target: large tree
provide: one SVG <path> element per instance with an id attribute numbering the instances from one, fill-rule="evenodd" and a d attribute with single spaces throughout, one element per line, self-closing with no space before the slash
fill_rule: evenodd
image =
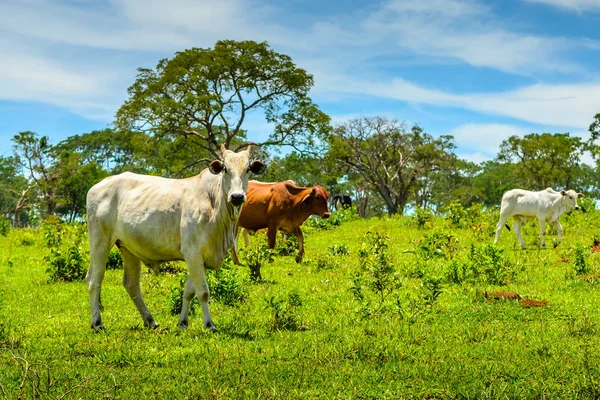
<path id="1" fill-rule="evenodd" d="M 377 191 L 385 203 L 389 214 L 401 213 L 419 185 L 419 181 L 426 179 L 432 174 L 442 170 L 455 156 L 450 152 L 454 147 L 452 136 L 432 137 L 416 125 L 409 130 L 400 122 L 379 117 L 368 117 L 349 121 L 336 128 L 330 140 L 330 154 L 341 162 L 350 171 L 358 174 Z"/>
<path id="2" fill-rule="evenodd" d="M 155 137 L 195 136 L 200 139 L 198 145 L 217 157 L 220 143 L 229 147 L 240 147 L 249 143 L 244 136 L 243 125 L 250 112 L 261 113 L 274 129 L 265 140 L 253 142 L 262 145 L 288 145 L 302 151 L 310 150 L 323 142 L 330 129 L 328 116 L 319 110 L 308 96 L 314 78 L 303 69 L 296 67 L 289 56 L 275 52 L 265 42 L 241 41 L 217 41 L 213 49 L 194 48 L 177 53 L 172 59 L 161 59 L 155 69 L 140 68 L 135 82 L 128 90 L 130 97 L 117 112 L 116 125 L 119 130 L 147 133 Z"/>
<path id="3" fill-rule="evenodd" d="M 562 188 L 571 188 L 575 179 L 583 153 L 586 149 L 586 145 L 579 137 L 571 137 L 568 133 L 560 134 L 543 133 L 543 134 L 532 133 L 522 138 L 513 136 L 502 142 L 498 156 L 498 161 L 515 163 L 517 167 L 515 171 L 517 180 L 520 185 L 531 190 L 542 190 L 547 187 Z"/>

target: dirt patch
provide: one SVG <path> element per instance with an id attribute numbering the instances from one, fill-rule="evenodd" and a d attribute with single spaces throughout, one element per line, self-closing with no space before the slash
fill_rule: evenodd
<path id="1" fill-rule="evenodd" d="M 584 281 L 592 281 L 600 278 L 600 274 L 597 274 L 593 275 L 583 276 L 579 277 L 579 280 Z"/>
<path id="2" fill-rule="evenodd" d="M 526 298 L 521 300 L 520 299 L 519 304 L 523 307 L 527 308 L 538 307 L 544 307 L 550 304 L 547 300 L 537 300 L 529 298 Z"/>
<path id="3" fill-rule="evenodd" d="M 522 298 L 518 293 L 514 292 L 510 292 L 498 291 L 490 292 L 486 291 L 484 294 L 484 297 L 491 300 L 519 300 Z"/>

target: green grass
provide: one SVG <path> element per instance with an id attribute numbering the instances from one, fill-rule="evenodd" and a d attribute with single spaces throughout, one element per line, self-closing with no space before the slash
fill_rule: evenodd
<path id="1" fill-rule="evenodd" d="M 66 398 L 282 398 L 600 398 L 600 282 L 578 280 L 574 264 L 576 246 L 591 247 L 594 236 L 600 237 L 600 212 L 563 216 L 564 241 L 557 249 L 539 250 L 538 225 L 530 222 L 523 227 L 528 250 L 520 250 L 513 232 L 503 231 L 499 246 L 517 274 L 505 285 L 491 285 L 481 278 L 453 285 L 446 277 L 449 264 L 465 261 L 472 243 L 478 248 L 492 242 L 495 217 L 481 218 L 479 226 L 460 229 L 437 217 L 422 230 L 407 217 L 350 221 L 330 230 L 306 229 L 306 254 L 303 264 L 296 264 L 293 256 L 277 256 L 262 268 L 263 284 L 244 280 L 248 299 L 232 307 L 213 300 L 210 312 L 219 332 L 204 331 L 199 309 L 186 331 L 176 328 L 177 316 L 170 315 L 171 290 L 180 283 L 177 275 L 144 273 L 141 282 L 145 299 L 160 327 L 147 331 L 121 283 L 122 270 L 107 270 L 102 292 L 104 332 L 91 331 L 87 294 L 84 282 L 49 284 L 44 257 L 47 253 L 41 231 L 11 230 L 6 238 L 0 235 L 0 398 L 58 398 L 67 393 Z M 358 272 L 362 236 L 370 229 L 390 236 L 388 255 L 402 283 L 383 308 L 359 303 L 351 293 L 352 276 Z M 456 237 L 456 251 L 425 258 L 414 251 L 425 236 L 442 231 Z M 488 301 L 482 297 L 485 290 L 517 291 L 524 297 L 549 300 L 549 307 L 524 308 L 514 301 Z M 302 306 L 286 308 L 297 324 L 286 330 L 275 319 L 270 298 L 289 306 L 289 294 L 300 296 Z M 432 304 L 425 301 L 427 290 L 421 283 L 432 277 L 442 278 L 441 294 Z M 600 273 L 600 255 L 585 253 L 592 274 Z M 328 248 L 335 245 L 346 245 L 350 255 L 334 254 Z M 556 236 L 547 235 L 549 247 Z"/>

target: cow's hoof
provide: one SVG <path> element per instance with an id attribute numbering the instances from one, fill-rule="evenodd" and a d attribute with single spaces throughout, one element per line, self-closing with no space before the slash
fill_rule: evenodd
<path id="1" fill-rule="evenodd" d="M 181 329 L 187 329 L 188 327 L 188 319 L 181 321 L 178 322 L 177 326 Z"/>
<path id="2" fill-rule="evenodd" d="M 101 321 L 97 321 L 99 322 L 93 322 L 91 325 L 91 329 L 97 332 L 105 330 L 105 328 Z"/>
<path id="3" fill-rule="evenodd" d="M 145 327 L 149 329 L 157 329 L 159 326 L 153 319 L 152 320 L 144 322 Z"/>
<path id="4" fill-rule="evenodd" d="M 217 330 L 213 322 L 211 320 L 209 323 L 205 324 L 205 329 L 211 332 L 216 332 Z"/>

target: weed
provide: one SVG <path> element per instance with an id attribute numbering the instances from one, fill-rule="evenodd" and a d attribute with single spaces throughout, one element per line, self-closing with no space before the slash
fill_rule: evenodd
<path id="1" fill-rule="evenodd" d="M 210 290 L 210 295 L 211 299 L 222 303 L 228 306 L 235 306 L 246 301 L 249 295 L 247 284 L 247 279 L 241 275 L 239 269 L 231 266 L 224 266 L 224 267 L 214 271 L 210 271 L 207 276 L 207 279 Z"/>
<path id="2" fill-rule="evenodd" d="M 293 255 L 297 253 L 299 249 L 299 244 L 298 240 L 296 236 L 291 234 L 287 234 L 282 232 L 281 238 L 282 239 L 278 241 L 278 245 L 275 251 L 280 256 L 289 256 Z"/>
<path id="3" fill-rule="evenodd" d="M 406 252 L 412 252 L 418 255 L 421 259 L 428 260 L 439 257 L 452 258 L 458 247 L 458 240 L 454 235 L 441 231 L 437 231 L 425 236 L 423 240 L 418 244 L 415 250 Z"/>
<path id="4" fill-rule="evenodd" d="M 350 252 L 347 246 L 343 244 L 335 244 L 333 245 L 328 247 L 327 249 L 327 253 L 328 253 L 335 256 L 338 255 L 349 255 Z"/>
<path id="5" fill-rule="evenodd" d="M 329 257 L 318 257 L 317 260 L 317 270 L 321 271 L 322 270 L 330 270 L 339 269 L 339 263 L 335 258 Z"/>
<path id="6" fill-rule="evenodd" d="M 430 208 L 426 208 L 416 207 L 415 212 L 411 220 L 411 223 L 419 228 L 428 228 L 432 227 L 433 219 L 433 214 Z"/>
<path id="7" fill-rule="evenodd" d="M 443 292 L 442 277 L 428 277 L 422 280 L 421 286 L 423 291 L 423 297 L 425 305 L 431 307 L 435 304 L 438 298 Z"/>
<path id="8" fill-rule="evenodd" d="M 480 220 L 482 212 L 482 205 L 477 203 L 468 208 L 463 207 L 459 200 L 453 200 L 446 208 L 445 218 L 454 226 L 461 228 L 469 227 L 475 224 Z"/>
<path id="9" fill-rule="evenodd" d="M 250 268 L 250 279 L 254 282 L 258 282 L 262 281 L 261 268 L 264 264 L 273 260 L 273 255 L 267 244 L 264 240 L 260 240 L 251 246 L 241 250 L 242 262 Z"/>
<path id="10" fill-rule="evenodd" d="M 516 277 L 517 271 L 516 266 L 503 256 L 504 250 L 499 248 L 492 244 L 489 244 L 479 247 L 472 244 L 466 260 L 460 261 L 453 261 L 447 265 L 446 272 L 446 278 L 449 282 L 458 284 L 471 281 L 482 281 L 489 284 L 498 285 L 504 285 L 510 282 Z"/>
<path id="11" fill-rule="evenodd" d="M 587 249 L 580 245 L 575 248 L 575 258 L 573 263 L 574 269 L 576 275 L 584 275 L 589 274 L 591 269 L 588 263 L 587 259 L 588 253 L 589 253 Z"/>
<path id="12" fill-rule="evenodd" d="M 292 292 L 285 298 L 281 299 L 274 296 L 265 299 L 266 303 L 265 309 L 269 309 L 272 314 L 272 328 L 275 330 L 293 330 L 291 331 L 305 330 L 306 326 L 301 321 L 298 313 L 302 304 L 302 299 L 298 292 Z"/>

